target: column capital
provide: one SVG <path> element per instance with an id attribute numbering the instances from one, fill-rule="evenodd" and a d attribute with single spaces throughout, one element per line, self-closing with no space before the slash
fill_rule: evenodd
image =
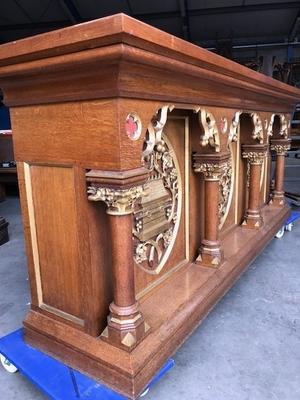
<path id="1" fill-rule="evenodd" d="M 262 165 L 264 160 L 267 155 L 267 150 L 268 146 L 266 145 L 254 144 L 256 145 L 242 145 L 242 157 L 246 159 L 250 163 L 248 164 L 257 165 Z"/>
<path id="2" fill-rule="evenodd" d="M 291 145 L 291 140 L 289 139 L 272 139 L 271 142 L 270 148 L 271 150 L 276 152 L 278 156 L 279 155 L 285 155 L 288 150 L 290 149 Z"/>
<path id="3" fill-rule="evenodd" d="M 135 202 L 139 200 L 145 193 L 145 182 L 148 177 L 148 171 L 144 168 L 125 171 L 112 171 L 92 170 L 86 173 L 86 178 L 89 185 L 87 189 L 88 196 L 88 200 L 97 202 L 98 201 L 102 201 L 106 203 L 107 207 L 107 213 L 111 215 L 123 215 L 132 214 Z"/>
<path id="4" fill-rule="evenodd" d="M 230 152 L 225 153 L 203 154 L 195 153 L 193 156 L 193 168 L 196 173 L 203 173 L 205 180 L 216 181 L 220 180 L 222 176 L 226 170 L 230 161 Z"/>
<path id="5" fill-rule="evenodd" d="M 89 186 L 87 191 L 88 193 L 88 199 L 91 201 L 102 201 L 106 203 L 107 207 L 107 213 L 111 215 L 122 215 L 131 214 L 133 211 L 134 203 L 145 194 L 144 186 L 142 185 L 140 186 L 135 186 L 128 189 L 118 189 L 103 187 Z"/>

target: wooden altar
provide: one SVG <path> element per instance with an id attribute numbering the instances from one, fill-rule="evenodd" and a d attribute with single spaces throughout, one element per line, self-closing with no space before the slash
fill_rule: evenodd
<path id="1" fill-rule="evenodd" d="M 26 341 L 132 398 L 136 398 L 154 374 L 189 335 L 282 226 L 290 211 L 284 200 L 283 183 L 285 154 L 289 147 L 290 116 L 300 97 L 298 90 L 153 28 L 122 14 L 113 16 L 0 46 L 0 86 L 4 91 L 6 105 L 10 106 L 19 181 L 31 287 L 32 307 L 24 322 Z M 271 150 L 276 153 L 276 173 L 275 190 L 270 192 Z"/>

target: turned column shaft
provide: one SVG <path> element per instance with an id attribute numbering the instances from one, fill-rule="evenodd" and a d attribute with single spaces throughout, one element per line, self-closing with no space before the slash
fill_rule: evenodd
<path id="1" fill-rule="evenodd" d="M 219 218 L 218 213 L 219 191 L 219 180 L 205 180 L 205 239 L 209 241 L 218 241 L 218 234 Z"/>
<path id="2" fill-rule="evenodd" d="M 259 212 L 260 204 L 260 185 L 261 169 L 261 165 L 259 164 L 250 164 L 250 171 L 249 192 L 249 197 L 248 210 L 251 211 L 255 212 Z"/>
<path id="3" fill-rule="evenodd" d="M 221 153 L 201 154 L 197 153 L 193 155 L 193 168 L 196 173 L 202 173 L 204 176 L 204 189 L 205 193 L 204 202 L 204 209 L 205 213 L 204 220 L 204 235 L 199 250 L 199 254 L 195 262 L 204 266 L 218 268 L 222 263 L 224 259 L 223 254 L 219 240 L 219 222 L 220 224 L 219 213 L 220 187 L 220 180 L 227 170 L 230 164 L 230 155 L 227 151 L 226 153 Z"/>
<path id="4" fill-rule="evenodd" d="M 109 219 L 112 242 L 112 265 L 113 277 L 114 299 L 115 306 L 124 307 L 133 305 L 135 301 L 134 274 L 133 253 L 133 243 L 131 239 L 132 235 L 132 215 L 130 214 L 118 216 L 114 215 L 109 215 Z"/>
<path id="5" fill-rule="evenodd" d="M 271 201 L 270 203 L 276 206 L 284 206 L 285 202 L 284 201 L 284 180 L 285 158 L 286 153 L 290 148 L 290 139 L 284 138 L 276 138 L 271 140 L 271 150 L 276 152 L 275 178 L 275 188 L 273 192 Z"/>
<path id="6" fill-rule="evenodd" d="M 246 211 L 244 220 L 242 224 L 245 228 L 254 229 L 259 229 L 263 224 L 263 219 L 261 213 L 261 187 L 260 187 L 262 167 L 264 161 L 267 155 L 267 145 L 263 144 L 247 144 L 242 146 L 243 151 L 242 156 L 247 160 L 249 171 L 249 180 L 248 207 Z"/>
<path id="7" fill-rule="evenodd" d="M 276 160 L 275 175 L 275 191 L 278 193 L 283 193 L 284 183 L 284 178 L 285 158 L 285 154 L 277 154 Z"/>
<path id="8" fill-rule="evenodd" d="M 113 345 L 129 351 L 138 345 L 149 332 L 150 328 L 144 319 L 135 296 L 133 248 L 132 231 L 133 233 L 133 220 L 132 215 L 135 202 L 139 200 L 144 194 L 144 190 L 143 185 L 133 186 L 127 188 L 121 187 L 104 187 L 99 185 L 99 179 L 107 180 L 107 173 L 103 173 L 95 171 L 91 171 L 87 173 L 87 177 L 96 181 L 92 186 L 88 187 L 89 201 L 102 201 L 106 203 L 111 237 L 112 257 L 113 293 L 113 301 L 109 306 L 110 311 L 107 328 L 101 333 L 101 338 Z M 114 174 L 111 179 L 117 179 Z M 129 172 L 129 178 L 132 178 Z"/>

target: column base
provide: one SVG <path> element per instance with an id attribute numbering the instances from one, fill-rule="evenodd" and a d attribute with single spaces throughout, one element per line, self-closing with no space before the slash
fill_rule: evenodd
<path id="1" fill-rule="evenodd" d="M 285 199 L 284 194 L 283 192 L 279 193 L 278 191 L 278 193 L 274 191 L 273 193 L 270 202 L 268 203 L 277 207 L 284 207 L 285 203 Z"/>
<path id="2" fill-rule="evenodd" d="M 201 264 L 199 265 L 215 268 L 219 268 L 222 263 L 223 263 L 224 259 L 223 251 L 222 251 L 220 247 L 220 243 L 217 241 L 211 241 L 203 240 L 201 246 L 199 250 L 199 254 L 195 262 L 197 264 Z"/>
<path id="3" fill-rule="evenodd" d="M 150 333 L 150 327 L 144 320 L 143 316 L 138 309 L 138 302 L 129 307 L 118 307 L 113 302 L 110 306 L 111 313 L 108 318 L 108 325 L 102 333 L 100 337 L 103 340 L 108 342 L 114 346 L 130 352 Z"/>
<path id="4" fill-rule="evenodd" d="M 245 217 L 244 221 L 242 223 L 242 227 L 250 229 L 260 229 L 264 224 L 263 219 L 260 213 L 252 213 L 251 211 L 247 211 Z"/>

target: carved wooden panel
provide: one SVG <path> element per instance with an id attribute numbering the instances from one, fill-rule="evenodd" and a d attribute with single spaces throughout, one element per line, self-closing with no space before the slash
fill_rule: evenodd
<path id="1" fill-rule="evenodd" d="M 171 271 L 176 269 L 184 264 L 187 258 L 188 232 L 186 221 L 186 199 L 188 187 L 187 179 L 188 173 L 187 169 L 189 128 L 185 117 L 168 117 L 167 122 L 163 130 L 163 142 L 164 150 L 161 154 L 155 150 L 147 160 L 146 164 L 152 170 L 149 181 L 146 186 L 146 193 L 140 206 L 136 209 L 134 214 L 135 228 L 134 232 L 135 240 L 136 292 L 140 294 L 168 276 Z M 144 254 L 138 252 L 144 247 Z M 160 159 L 160 154 L 164 157 L 164 161 Z"/>

